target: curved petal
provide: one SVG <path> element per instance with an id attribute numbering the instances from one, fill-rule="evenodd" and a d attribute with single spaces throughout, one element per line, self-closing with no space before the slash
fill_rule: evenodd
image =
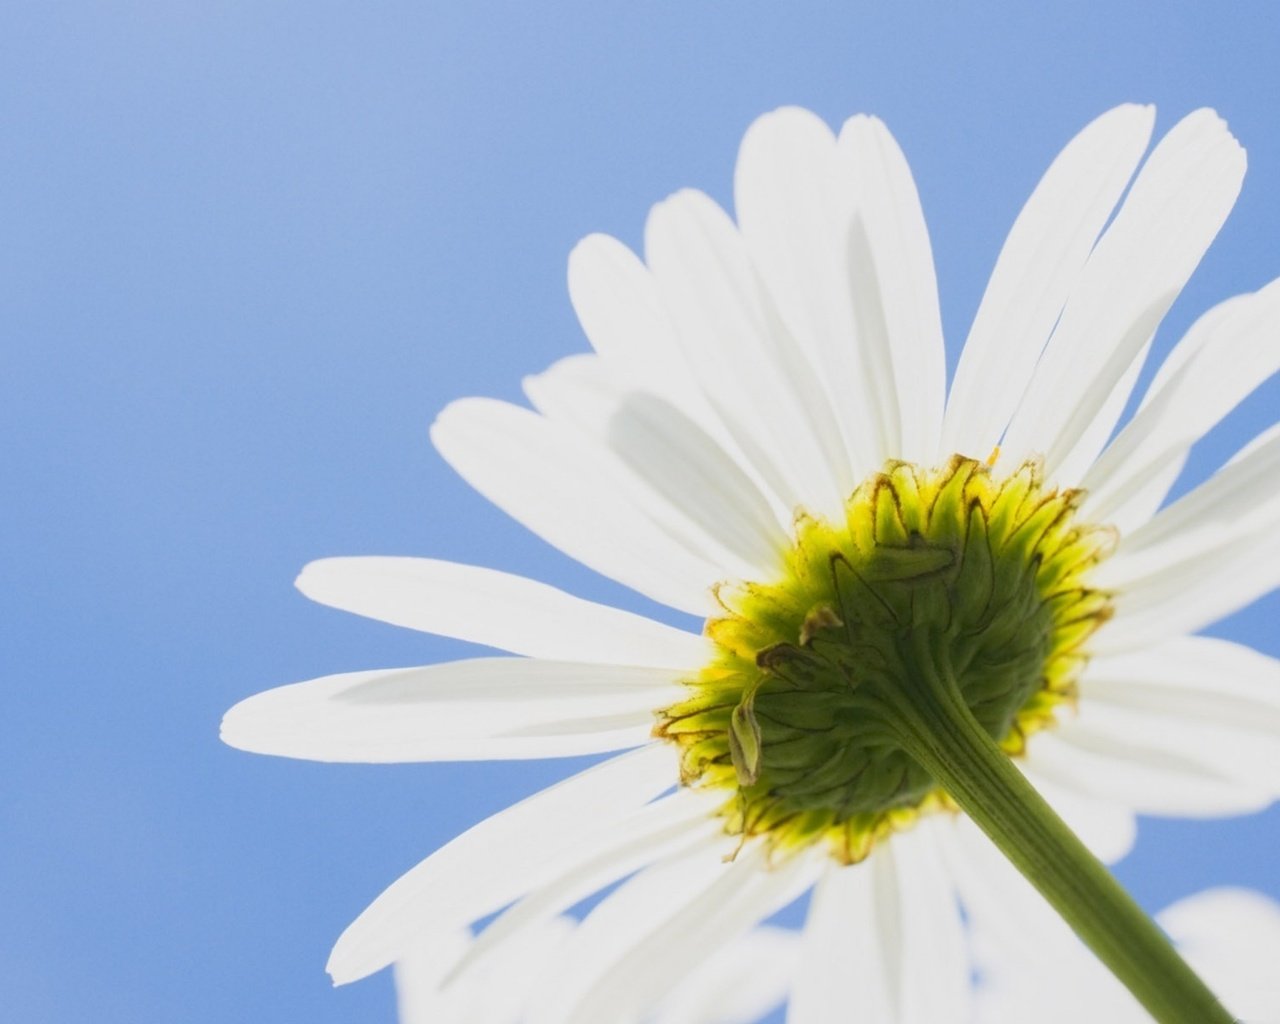
<path id="1" fill-rule="evenodd" d="M 1101 449 L 1124 405 L 1110 399 L 1225 220 L 1239 191 L 1245 168 L 1244 152 L 1215 113 L 1202 109 L 1181 120 L 1159 143 L 1139 173 L 1124 204 L 1091 255 L 1009 427 L 1004 444 L 1015 464 L 1033 453 L 1043 453 L 1048 474 L 1070 483 L 1081 478 Z"/>
<path id="2" fill-rule="evenodd" d="M 1280 986 L 1275 979 L 1275 965 L 1280 958 L 1280 905 L 1263 894 L 1244 889 L 1220 887 L 1203 891 L 1181 900 L 1159 913 L 1156 918 L 1195 970 L 1202 975 L 1241 1021 L 1280 1021 Z"/>
<path id="3" fill-rule="evenodd" d="M 804 937 L 801 967 L 788 1016 L 788 1024 L 838 1024 L 853 1017 L 890 1024 L 968 1024 L 970 1019 L 968 954 L 953 884 L 928 824 L 895 836 L 864 863 L 847 867 L 830 866 L 814 891 Z"/>
<path id="4" fill-rule="evenodd" d="M 521 898 L 487 925 L 455 968 L 457 974 L 480 966 L 517 936 L 534 929 L 612 883 L 663 859 L 697 850 L 705 854 L 718 840 L 724 844 L 723 826 L 714 813 L 724 799 L 688 789 L 681 789 L 635 811 L 630 817 L 613 824 L 605 841 L 585 845 L 576 855 L 558 862 L 556 875 Z"/>
<path id="5" fill-rule="evenodd" d="M 705 399 L 691 381 L 689 364 L 682 350 L 676 330 L 659 294 L 652 276 L 639 257 L 618 240 L 602 234 L 592 234 L 580 241 L 569 256 L 568 283 L 570 298 L 580 322 L 594 349 L 618 377 L 638 388 L 664 396 L 702 423 L 711 414 Z"/>
<path id="6" fill-rule="evenodd" d="M 844 457 L 843 446 L 822 387 L 803 350 L 789 336 L 757 278 L 741 238 L 729 217 L 705 195 L 686 189 L 652 208 L 645 230 L 646 257 L 696 380 L 727 430 L 762 479 L 792 509 L 800 506 L 828 515 L 843 508 L 842 482 L 832 472 Z"/>
<path id="7" fill-rule="evenodd" d="M 788 106 L 760 117 L 750 126 L 741 145 L 735 171 L 734 190 L 738 220 L 752 260 L 790 333 L 805 349 L 821 377 L 847 453 L 840 482 L 846 493 L 883 462 L 885 456 L 877 434 L 875 411 L 878 398 L 859 369 L 856 329 L 846 263 L 846 246 L 853 215 L 853 186 L 838 164 L 835 135 L 821 119 L 807 110 Z"/>
<path id="8" fill-rule="evenodd" d="M 1091 643 L 1096 651 L 1128 650 L 1173 635 L 1194 631 L 1247 604 L 1280 584 L 1280 489 L 1275 485 L 1280 471 L 1280 428 L 1277 424 L 1202 485 L 1155 515 L 1149 522 L 1123 539 L 1115 555 L 1098 567 L 1097 584 L 1116 590 L 1117 615 Z"/>
<path id="9" fill-rule="evenodd" d="M 1118 746 L 1137 744 L 1191 758 L 1224 778 L 1235 779 L 1243 786 L 1280 795 L 1280 661 L 1243 645 L 1208 637 L 1180 637 L 1135 654 L 1095 657 L 1082 680 L 1078 723 L 1101 741 L 1104 737 Z"/>
<path id="10" fill-rule="evenodd" d="M 396 625 L 484 645 L 535 658 L 619 665 L 642 665 L 676 669 L 693 669 L 707 660 L 709 647 L 705 638 L 632 613 L 584 600 L 542 583 L 496 570 L 431 559 L 399 557 L 349 557 L 324 559 L 308 564 L 294 584 L 309 598 L 323 604 Z"/>
<path id="11" fill-rule="evenodd" d="M 593 910 L 583 923 L 565 957 L 565 968 L 551 980 L 552 998 L 535 1010 L 530 1024 L 596 1024 L 600 1021 L 642 1014 L 671 985 L 703 963 L 715 949 L 796 898 L 813 881 L 809 859 L 799 857 L 765 871 L 760 849 L 745 850 L 735 861 L 725 864 L 717 847 L 710 847 L 676 860 L 652 866 L 625 883 Z"/>
<path id="12" fill-rule="evenodd" d="M 853 184 L 856 210 L 850 271 L 856 278 L 873 276 L 887 348 L 890 355 L 899 420 L 897 442 L 887 455 L 923 464 L 933 464 L 939 454 L 946 379 L 945 356 L 935 273 L 929 237 L 915 184 L 906 160 L 895 139 L 880 119 L 860 115 L 846 121 L 839 134 L 838 154 L 843 172 Z M 869 262 L 858 258 L 857 236 L 864 232 Z M 859 345 L 873 345 L 875 340 L 859 331 Z M 864 303 L 870 296 L 861 291 Z"/>
<path id="13" fill-rule="evenodd" d="M 602 833 L 671 786 L 678 777 L 673 753 L 664 744 L 654 744 L 591 767 L 494 815 L 459 835 L 392 884 L 341 934 L 326 967 L 337 985 L 360 979 L 390 964 L 406 952 L 423 932 L 457 928 L 497 910 L 544 880 L 565 857 L 577 855 L 587 840 L 602 841 Z"/>
<path id="14" fill-rule="evenodd" d="M 515 658 L 487 658 L 438 664 L 417 668 L 339 674 L 269 690 L 238 703 L 223 717 L 222 740 L 239 749 L 314 760 L 376 763 L 551 757 L 599 753 L 644 744 L 651 738 L 655 712 L 686 694 L 670 670 Z"/>
<path id="15" fill-rule="evenodd" d="M 549 543 L 589 567 L 660 602 L 702 616 L 716 609 L 709 587 L 730 574 L 708 561 L 695 544 L 680 536 L 672 523 L 672 510 L 655 504 L 654 497 L 628 480 L 596 450 L 565 427 L 519 407 L 489 399 L 467 399 L 450 404 L 432 426 L 431 438 L 443 456 L 476 490 Z"/>
<path id="16" fill-rule="evenodd" d="M 780 525 L 766 497 L 714 442 L 676 408 L 658 397 L 637 393 L 625 397 L 608 422 L 608 443 L 621 460 L 673 507 L 682 509 L 707 535 L 717 539 L 754 572 L 753 579 L 769 578 L 781 571 L 784 550 L 789 546 L 789 532 Z"/>
<path id="17" fill-rule="evenodd" d="M 1152 516 L 1163 494 L 1153 493 L 1156 503 L 1145 505 L 1146 516 L 1136 517 L 1126 506 L 1154 478 L 1171 484 L 1190 447 L 1261 383 L 1280 369 L 1280 280 L 1253 294 L 1235 297 L 1211 309 L 1196 322 L 1162 366 L 1137 413 L 1085 475 L 1082 485 L 1087 491 L 1083 512 L 1096 521 L 1112 522 L 1125 534 Z"/>
<path id="18" fill-rule="evenodd" d="M 1111 735 L 1100 735 L 1086 725 L 1066 721 L 1052 733 L 1038 733 L 1035 739 L 1035 770 L 1038 776 L 1098 800 L 1118 802 L 1141 814 L 1193 817 L 1211 817 L 1253 812 L 1269 805 L 1272 796 L 1259 786 L 1243 786 L 1236 780 L 1223 776 L 1183 751 L 1170 751 L 1162 745 L 1131 740 L 1120 745 Z"/>
<path id="19" fill-rule="evenodd" d="M 1101 115 L 1082 130 L 1053 162 L 1019 214 L 1002 249 L 959 360 L 948 403 L 944 431 L 944 450 L 982 459 L 999 444 L 1053 328 L 1108 217 L 1119 200 L 1149 142 L 1154 118 L 1154 107 L 1127 104 Z"/>
<path id="20" fill-rule="evenodd" d="M 708 960 L 675 987 L 660 1005 L 653 1019 L 653 1024 L 750 1024 L 784 1000 L 797 969 L 800 950 L 799 933 L 784 928 L 759 926 L 718 948 Z"/>

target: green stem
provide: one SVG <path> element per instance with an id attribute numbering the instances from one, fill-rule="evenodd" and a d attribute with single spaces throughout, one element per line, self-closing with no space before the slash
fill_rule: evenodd
<path id="1" fill-rule="evenodd" d="M 946 666 L 937 664 L 926 641 L 914 651 L 912 687 L 898 691 L 886 716 L 905 748 L 974 821 L 1160 1024 L 1232 1024 L 1233 1019 L 1181 958 L 1163 933 L 1064 823 L 971 714 Z"/>

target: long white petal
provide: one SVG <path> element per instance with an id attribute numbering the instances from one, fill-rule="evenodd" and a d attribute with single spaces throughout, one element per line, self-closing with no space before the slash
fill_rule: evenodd
<path id="1" fill-rule="evenodd" d="M 1098 422 L 1109 400 L 1216 234 L 1235 201 L 1244 174 L 1245 154 L 1215 113 L 1202 109 L 1181 120 L 1159 143 L 1139 173 L 1119 213 L 1093 251 L 1007 431 L 1005 446 L 1013 464 L 1036 451 L 1044 454 L 1047 472 L 1070 482 L 1079 478 L 1096 457 L 1115 418 L 1100 431 Z M 1088 433 L 1094 450 L 1079 443 Z M 1114 417 L 1122 411 L 1111 402 Z"/>
<path id="2" fill-rule="evenodd" d="M 325 559 L 307 564 L 295 584 L 311 600 L 392 624 L 485 645 L 535 658 L 685 669 L 696 667 L 707 659 L 707 641 L 700 636 L 631 613 L 581 599 L 545 584 L 496 570 L 431 559 L 399 557 L 352 557 Z"/>
<path id="3" fill-rule="evenodd" d="M 636 810 L 630 817 L 612 824 L 607 835 L 599 842 L 588 844 L 558 863 L 556 876 L 530 892 L 499 915 L 481 932 L 456 968 L 459 973 L 485 961 L 517 936 L 551 919 L 615 881 L 681 851 L 696 848 L 705 852 L 719 835 L 723 842 L 723 827 L 713 811 L 724 799 L 688 789 L 682 789 Z"/>
<path id="4" fill-rule="evenodd" d="M 759 926 L 718 948 L 708 960 L 683 981 L 662 1001 L 655 1014 L 652 1024 L 749 1024 L 784 1000 L 797 970 L 800 951 L 799 933 L 786 928 Z"/>
<path id="5" fill-rule="evenodd" d="M 447 406 L 432 427 L 431 437 L 445 459 L 480 493 L 545 540 L 587 566 L 667 605 L 704 616 L 715 608 L 708 587 L 727 575 L 671 530 L 671 510 L 654 506 L 652 496 L 632 486 L 597 451 L 567 428 L 518 407 L 489 399 L 466 399 Z"/>
<path id="6" fill-rule="evenodd" d="M 1223 887 L 1207 890 L 1181 900 L 1160 912 L 1156 918 L 1196 971 L 1202 975 L 1240 1021 L 1263 1023 L 1280 1020 L 1280 980 L 1276 979 L 1275 966 L 1280 957 L 1280 905 L 1262 894 L 1243 889 Z"/>
<path id="7" fill-rule="evenodd" d="M 1064 722 L 1056 731 L 1035 736 L 1035 769 L 1038 775 L 1086 795 L 1127 805 L 1139 814 L 1203 817 L 1250 813 L 1270 804 L 1272 796 L 1260 785 L 1246 786 L 1219 773 L 1189 755 L 1154 744 L 1135 742 L 1120 744 L 1111 736 L 1100 736 L 1086 726 Z"/>
<path id="8" fill-rule="evenodd" d="M 1162 638 L 1198 629 L 1258 598 L 1280 583 L 1280 489 L 1275 485 L 1280 469 L 1280 427 L 1275 426 L 1201 486 L 1158 513 L 1149 522 L 1122 539 L 1117 553 L 1100 566 L 1095 576 L 1099 585 L 1116 590 L 1117 615 L 1093 641 L 1095 651 L 1129 650 Z"/>
<path id="9" fill-rule="evenodd" d="M 708 412 L 705 399 L 691 380 L 689 364 L 681 349 L 678 336 L 649 271 L 635 254 L 615 238 L 595 233 L 580 241 L 569 257 L 568 282 L 571 301 L 590 343 L 616 376 L 638 388 L 665 396 L 701 423 Z"/>
<path id="10" fill-rule="evenodd" d="M 567 970 L 557 976 L 555 998 L 547 1002 L 533 1018 L 533 1024 L 595 1024 L 599 1021 L 641 1013 L 659 998 L 664 985 L 672 984 L 704 962 L 716 948 L 797 897 L 813 880 L 811 861 L 801 856 L 767 871 L 759 848 L 745 850 L 734 862 L 726 864 L 717 848 L 711 847 L 677 861 L 651 867 L 623 885 L 596 907 L 583 923 L 566 955 Z"/>
<path id="11" fill-rule="evenodd" d="M 669 504 L 684 511 L 701 530 L 725 546 L 744 564 L 752 567 L 752 579 L 770 578 L 781 569 L 783 551 L 789 542 L 789 530 L 779 523 L 765 495 L 701 429 L 678 409 L 658 397 L 638 393 L 626 396 L 609 421 L 608 444 L 641 479 Z"/>
<path id="12" fill-rule="evenodd" d="M 1051 165 L 1018 216 L 1001 251 L 959 361 L 946 412 L 943 450 L 983 458 L 998 444 L 1034 371 L 1035 365 L 1105 223 L 1120 198 L 1150 140 L 1155 108 L 1131 104 L 1117 107 L 1094 120 L 1069 143 Z"/>
<path id="13" fill-rule="evenodd" d="M 842 509 L 844 494 L 833 469 L 843 457 L 843 445 L 820 383 L 802 348 L 791 339 L 759 282 L 741 238 L 729 217 L 705 195 L 686 189 L 653 207 L 645 227 L 646 257 L 664 301 L 678 329 L 685 354 L 703 392 L 745 456 L 774 493 L 783 497 L 789 507 L 803 506 L 824 514 Z"/>
<path id="14" fill-rule="evenodd" d="M 837 144 L 843 172 L 854 185 L 856 218 L 865 234 L 888 342 L 900 420 L 897 450 L 888 454 L 911 461 L 930 465 L 938 456 L 945 395 L 945 358 L 936 280 L 929 237 L 916 187 L 906 160 L 895 139 L 879 119 L 859 115 L 844 123 Z M 849 268 L 854 275 L 867 269 L 856 262 Z M 859 343 L 872 343 L 860 334 Z"/>
<path id="15" fill-rule="evenodd" d="M 1262 382 L 1280 369 L 1280 280 L 1253 294 L 1237 297 L 1216 306 L 1198 320 L 1171 353 L 1152 384 L 1140 409 L 1084 477 L 1083 485 L 1087 492 L 1084 512 L 1090 519 L 1113 523 L 1125 534 L 1142 523 L 1125 508 L 1134 494 L 1156 478 L 1169 480 L 1169 469 L 1180 466 L 1189 448 L 1205 433 Z M 1151 505 L 1147 517 L 1156 510 Z"/>
<path id="16" fill-rule="evenodd" d="M 669 670 L 515 658 L 483 658 L 412 668 L 339 674 L 265 691 L 236 704 L 223 718 L 222 740 L 240 749 L 306 759 L 373 763 L 549 757 L 599 753 L 644 744 L 650 738 L 655 710 L 678 700 L 685 692 Z"/>
<path id="17" fill-rule="evenodd" d="M 382 968 L 411 948 L 416 937 L 427 931 L 459 927 L 495 911 L 554 874 L 557 863 L 577 852 L 584 843 L 673 785 L 677 775 L 673 752 L 660 743 L 603 762 L 484 820 L 448 843 L 388 887 L 343 933 L 330 956 L 327 968 L 337 984 L 357 980 Z"/>
<path id="18" fill-rule="evenodd" d="M 896 1024 L 966 1024 L 970 1021 L 968 956 L 953 882 L 941 857 L 930 822 L 897 835 L 861 865 L 829 868 L 815 890 L 805 931 L 801 970 L 788 1015 L 788 1024 L 837 1024 L 850 1019 L 855 1009 L 858 1018 Z"/>
<path id="19" fill-rule="evenodd" d="M 1134 654 L 1094 658 L 1082 682 L 1078 724 L 1100 740 L 1105 737 L 1118 746 L 1140 744 L 1149 749 L 1163 749 L 1194 760 L 1250 789 L 1263 788 L 1280 796 L 1280 662 L 1243 645 L 1208 637 L 1179 637 Z"/>
<path id="20" fill-rule="evenodd" d="M 856 330 L 846 265 L 846 246 L 853 215 L 853 182 L 840 172 L 834 133 L 821 119 L 807 110 L 789 107 L 761 116 L 750 126 L 742 142 L 735 171 L 734 188 L 737 216 L 751 256 L 789 331 L 805 349 L 822 379 L 848 455 L 840 483 L 849 493 L 860 479 L 879 467 L 885 456 L 877 439 L 875 413 L 877 398 L 859 369 Z"/>

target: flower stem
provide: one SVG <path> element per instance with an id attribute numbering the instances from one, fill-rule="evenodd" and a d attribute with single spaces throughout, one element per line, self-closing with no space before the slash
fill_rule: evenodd
<path id="1" fill-rule="evenodd" d="M 885 716 L 907 751 L 963 809 L 1160 1024 L 1232 1024 L 1233 1018 L 1178 954 L 1163 933 L 1057 815 L 970 713 L 946 665 L 936 663 L 937 650 L 922 639 L 913 654 L 912 684 L 898 692 Z"/>

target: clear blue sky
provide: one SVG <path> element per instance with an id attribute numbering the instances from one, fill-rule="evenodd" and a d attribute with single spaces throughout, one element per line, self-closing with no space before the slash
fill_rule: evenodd
<path id="1" fill-rule="evenodd" d="M 465 648 L 309 605 L 290 585 L 306 560 L 334 554 L 423 554 L 497 565 L 645 611 L 644 603 L 561 557 L 472 494 L 429 448 L 426 426 L 449 398 L 477 393 L 516 397 L 520 377 L 584 346 L 564 289 L 565 255 L 582 234 L 601 229 L 636 243 L 648 205 L 679 186 L 698 185 L 727 203 L 737 140 L 753 116 L 786 102 L 808 105 L 834 123 L 859 110 L 883 116 L 914 165 L 933 236 L 949 342 L 960 343 L 1011 218 L 1058 147 L 1093 115 L 1122 100 L 1157 102 L 1163 129 L 1197 105 L 1217 106 L 1249 149 L 1251 168 L 1238 209 L 1160 334 L 1161 353 L 1207 305 L 1280 275 L 1280 5 L 1253 2 L 969 3 L 530 3 L 10 0 L 0 12 L 0 664 L 7 717 L 0 753 L 0 989 L 9 1019 L 27 1021 L 391 1021 L 388 977 L 333 992 L 322 969 L 332 939 L 381 887 L 467 824 L 566 773 L 568 763 L 365 767 L 297 763 L 236 753 L 216 740 L 222 710 L 256 690 L 335 671 L 443 660 Z M 1148 823 L 1121 876 L 1152 909 L 1212 882 L 1252 883 L 1280 897 L 1280 810 L 1223 824 Z M 1280 389 L 1273 381 L 1197 450 L 1189 476 L 1198 478 L 1276 415 Z M 1280 655 L 1280 601 L 1275 594 L 1214 630 Z"/>

